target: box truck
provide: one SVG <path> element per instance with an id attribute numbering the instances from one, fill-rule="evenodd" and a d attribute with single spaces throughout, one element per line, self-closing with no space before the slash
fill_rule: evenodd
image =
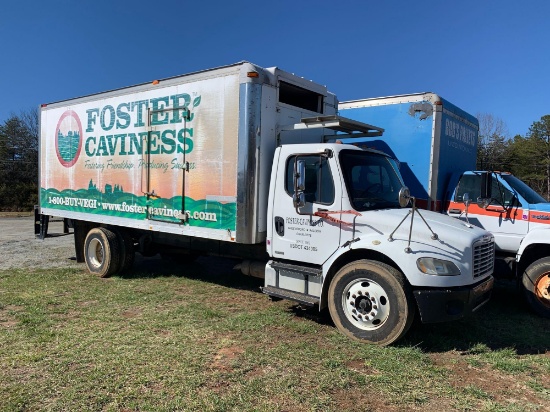
<path id="1" fill-rule="evenodd" d="M 394 342 L 407 332 L 417 312 L 424 323 L 459 319 L 478 309 L 489 299 L 493 283 L 494 239 L 488 232 L 440 214 L 406 207 L 409 199 L 396 163 L 387 154 L 336 142 L 338 138 L 381 135 L 383 129 L 337 116 L 338 99 L 327 88 L 279 69 L 260 67 L 245 62 L 41 106 L 40 123 L 40 213 L 69 219 L 73 224 L 77 259 L 85 262 L 89 271 L 100 276 L 114 275 L 131 267 L 136 251 L 146 256 L 158 253 L 184 260 L 200 255 L 216 255 L 241 259 L 241 272 L 265 278 L 263 292 L 274 298 L 282 298 L 327 309 L 339 330 L 353 339 L 385 345 Z"/>
<path id="2" fill-rule="evenodd" d="M 358 121 L 375 123 L 386 130 L 383 136 L 364 142 L 366 146 L 384 151 L 400 162 L 400 170 L 407 185 L 420 206 L 432 210 L 439 211 L 490 231 L 495 237 L 497 263 L 496 276 L 514 276 L 530 308 L 541 316 L 550 317 L 550 203 L 519 179 L 509 173 L 488 171 L 476 171 L 476 163 L 479 125 L 476 118 L 434 93 L 414 94 L 349 101 L 340 103 L 339 108 L 342 115 Z"/>

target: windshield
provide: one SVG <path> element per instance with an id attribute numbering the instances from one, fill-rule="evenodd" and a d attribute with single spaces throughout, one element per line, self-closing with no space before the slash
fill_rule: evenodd
<path id="1" fill-rule="evenodd" d="M 511 187 L 513 189 L 530 204 L 547 203 L 549 202 L 545 199 L 526 184 L 524 182 L 512 175 L 506 175 L 502 174 L 501 176 Z"/>
<path id="2" fill-rule="evenodd" d="M 358 211 L 363 211 L 382 208 L 399 208 L 399 192 L 403 185 L 400 176 L 397 171 L 397 166 L 394 160 L 384 155 L 365 151 L 347 150 L 342 150 L 339 156 L 345 182 L 352 206 Z"/>

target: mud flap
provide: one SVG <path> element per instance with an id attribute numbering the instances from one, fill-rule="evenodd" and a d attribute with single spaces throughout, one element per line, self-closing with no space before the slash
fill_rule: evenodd
<path id="1" fill-rule="evenodd" d="M 36 237 L 42 240 L 46 238 L 48 230 L 49 222 L 49 215 L 40 214 L 39 206 L 35 205 L 34 212 L 34 232 Z"/>

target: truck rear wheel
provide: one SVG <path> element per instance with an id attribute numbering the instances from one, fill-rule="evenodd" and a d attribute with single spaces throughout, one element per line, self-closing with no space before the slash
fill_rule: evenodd
<path id="1" fill-rule="evenodd" d="M 120 249 L 117 237 L 112 231 L 102 227 L 98 227 L 90 230 L 86 237 L 84 245 L 84 252 L 86 265 L 88 269 L 92 274 L 96 274 L 100 277 L 108 277 L 115 273 L 119 268 L 120 260 Z"/>
<path id="2" fill-rule="evenodd" d="M 522 280 L 524 296 L 531 310 L 542 317 L 550 318 L 550 257 L 545 257 L 534 262 L 526 269 L 522 277 Z"/>
<path id="3" fill-rule="evenodd" d="M 329 311 L 336 326 L 344 335 L 359 341 L 381 345 L 388 345 L 403 337 L 412 324 L 415 311 L 410 291 L 401 273 L 389 265 L 369 260 L 360 260 L 346 265 L 337 272 L 330 285 L 328 300 Z"/>

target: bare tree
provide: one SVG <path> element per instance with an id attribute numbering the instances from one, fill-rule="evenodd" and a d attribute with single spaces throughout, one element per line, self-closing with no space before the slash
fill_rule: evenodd
<path id="1" fill-rule="evenodd" d="M 30 108 L 32 109 L 22 110 L 18 116 L 21 120 L 27 131 L 27 135 L 28 139 L 29 147 L 34 150 L 38 150 L 39 132 L 39 114 L 38 109 L 34 108 Z"/>
<path id="2" fill-rule="evenodd" d="M 478 168 L 483 169 L 495 170 L 505 168 L 507 161 L 507 153 L 509 134 L 506 123 L 502 120 L 489 113 L 478 113 L 476 116 L 479 123 L 478 161 Z"/>

